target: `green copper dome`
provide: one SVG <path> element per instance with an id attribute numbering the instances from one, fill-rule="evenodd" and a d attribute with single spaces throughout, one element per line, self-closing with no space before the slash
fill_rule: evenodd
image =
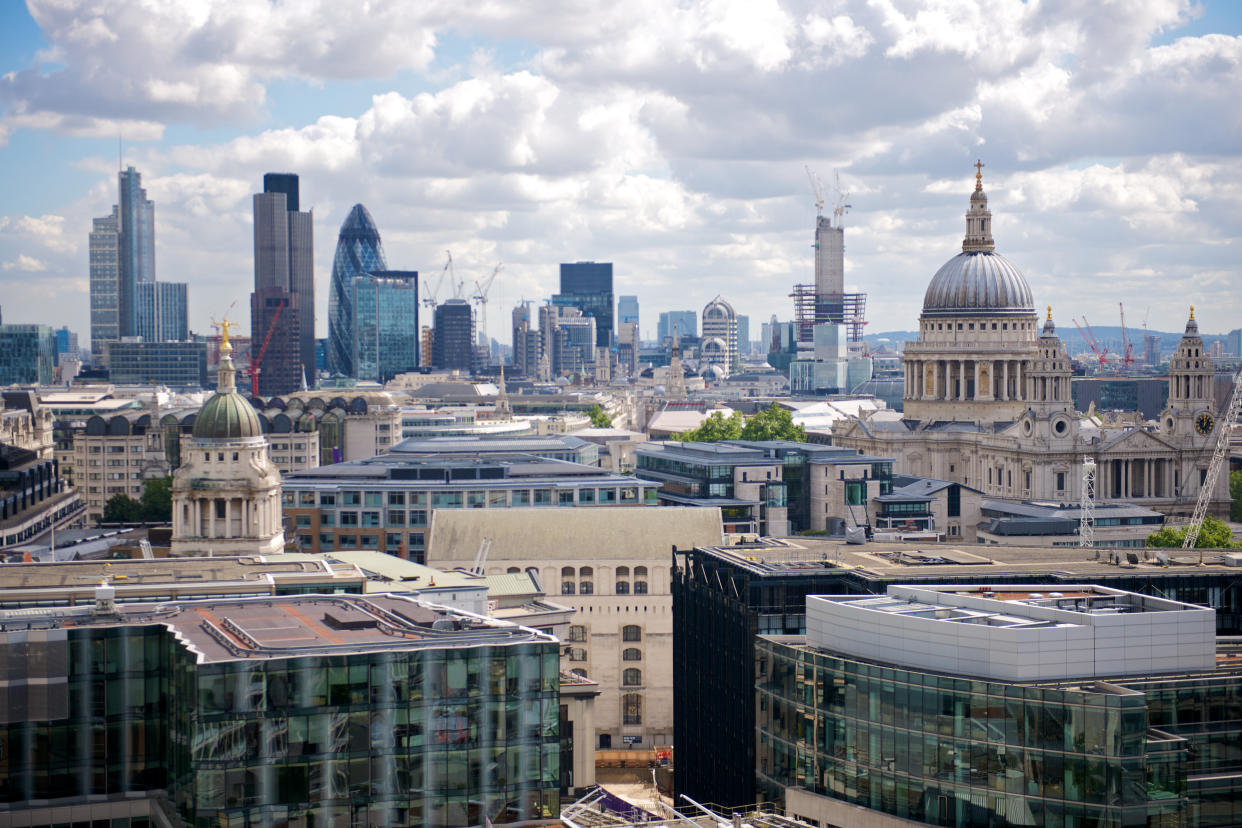
<path id="1" fill-rule="evenodd" d="M 235 382 L 235 370 L 231 357 L 232 347 L 227 336 L 231 322 L 218 323 L 223 329 L 220 353 L 218 390 L 201 408 L 195 421 L 192 434 L 194 438 L 219 439 L 242 439 L 263 436 L 262 427 L 257 414 L 249 402 L 237 392 Z"/>
<path id="2" fill-rule="evenodd" d="M 262 436 L 263 432 L 258 416 L 249 402 L 236 391 L 222 393 L 216 393 L 206 402 L 198 414 L 193 427 L 193 437 L 198 438 L 225 439 L 238 439 Z"/>

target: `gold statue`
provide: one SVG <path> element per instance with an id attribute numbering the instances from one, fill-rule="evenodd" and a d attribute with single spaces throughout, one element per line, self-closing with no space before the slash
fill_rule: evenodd
<path id="1" fill-rule="evenodd" d="M 231 353 L 232 349 L 229 339 L 229 330 L 240 326 L 239 323 L 231 322 L 226 318 L 218 323 L 213 317 L 211 326 L 219 330 L 221 336 L 220 353 L 225 354 Z"/>

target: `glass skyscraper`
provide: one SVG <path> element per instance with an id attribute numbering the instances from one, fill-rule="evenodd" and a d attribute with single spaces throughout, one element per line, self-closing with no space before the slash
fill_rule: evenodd
<path id="1" fill-rule="evenodd" d="M 453 369 L 468 372 L 473 370 L 475 352 L 474 343 L 474 321 L 473 308 L 464 299 L 449 299 L 435 308 L 432 356 L 432 366 L 437 369 Z"/>
<path id="2" fill-rule="evenodd" d="M 419 364 L 418 296 L 418 271 L 383 271 L 379 273 L 355 277 L 351 281 L 352 328 L 354 333 L 353 360 L 357 379 L 385 382 L 400 373 L 415 370 Z"/>
<path id="3" fill-rule="evenodd" d="M 585 262 L 560 264 L 560 293 L 552 297 L 553 304 L 564 307 L 575 307 L 596 320 L 596 341 L 599 347 L 612 347 L 615 328 L 615 315 L 613 285 L 613 263 Z"/>
<path id="4" fill-rule="evenodd" d="M 136 335 L 149 342 L 185 341 L 189 339 L 188 322 L 188 287 L 187 283 L 152 282 L 137 284 L 136 289 Z"/>
<path id="5" fill-rule="evenodd" d="M 49 385 L 53 378 L 53 367 L 56 354 L 56 336 L 51 327 L 46 325 L 20 324 L 0 325 L 0 386 L 19 384 L 27 385 L 36 384 Z"/>
<path id="6" fill-rule="evenodd" d="M 328 354 L 329 372 L 347 377 L 357 377 L 353 354 L 354 349 L 352 282 L 353 277 L 388 270 L 379 232 L 368 210 L 361 204 L 355 204 L 340 228 L 332 269 L 329 299 L 329 323 Z"/>
<path id="7" fill-rule="evenodd" d="M 258 348 L 271 330 L 281 342 L 264 353 L 260 383 L 264 394 L 288 393 L 300 387 L 302 377 L 314 378 L 315 372 L 313 244 L 313 217 L 310 211 L 300 211 L 299 178 L 292 173 L 266 173 L 264 177 L 264 191 L 253 196 L 255 286 L 251 301 L 252 311 L 251 328 L 252 340 Z M 280 308 L 280 318 L 275 317 L 275 308 Z"/>
<path id="8" fill-rule="evenodd" d="M 692 310 L 666 311 L 659 314 L 657 330 L 657 341 L 663 343 L 675 334 L 679 337 L 697 337 L 697 312 Z"/>
<path id="9" fill-rule="evenodd" d="M 105 341 L 140 335 L 138 285 L 155 282 L 154 205 L 141 185 L 141 175 L 132 165 L 118 174 L 118 201 L 110 215 L 94 219 L 89 239 L 92 355 L 102 355 Z"/>
<path id="10" fill-rule="evenodd" d="M 98 357 L 102 355 L 105 342 L 119 339 L 119 294 L 118 271 L 119 218 L 118 209 L 114 204 L 111 215 L 93 219 L 89 242 L 90 334 L 92 355 Z"/>

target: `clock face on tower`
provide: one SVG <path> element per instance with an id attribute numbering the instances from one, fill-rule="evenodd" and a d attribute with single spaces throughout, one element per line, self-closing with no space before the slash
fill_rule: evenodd
<path id="1" fill-rule="evenodd" d="M 1214 426 L 1214 421 L 1211 415 L 1207 413 L 1202 413 L 1195 418 L 1195 427 L 1197 432 L 1202 435 L 1210 434 Z"/>

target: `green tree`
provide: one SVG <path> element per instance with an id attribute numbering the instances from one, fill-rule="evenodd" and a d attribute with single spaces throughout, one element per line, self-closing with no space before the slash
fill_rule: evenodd
<path id="1" fill-rule="evenodd" d="M 1206 517 L 1196 540 L 1195 548 L 1233 548 L 1232 534 L 1228 524 L 1216 518 Z M 1187 528 L 1166 526 L 1148 536 L 1146 543 L 1147 547 L 1180 548 L 1185 540 Z"/>
<path id="2" fill-rule="evenodd" d="M 140 501 L 143 520 L 154 522 L 171 522 L 172 506 L 172 497 L 171 493 L 172 477 L 167 477 L 150 479 L 144 482 L 144 490 Z"/>
<path id="3" fill-rule="evenodd" d="M 1230 513 L 1230 520 L 1236 522 L 1242 522 L 1242 471 L 1231 471 L 1229 481 L 1230 495 L 1232 499 Z"/>
<path id="4" fill-rule="evenodd" d="M 713 442 L 740 439 L 745 423 L 745 417 L 739 412 L 735 411 L 726 419 L 721 411 L 715 411 L 702 422 L 699 427 L 675 435 L 675 439 L 685 442 Z"/>
<path id="5" fill-rule="evenodd" d="M 140 502 L 123 494 L 115 494 L 106 502 L 102 520 L 106 523 L 133 523 L 142 521 L 143 506 Z"/>
<path id="6" fill-rule="evenodd" d="M 587 409 L 586 413 L 590 420 L 593 427 L 600 428 L 607 428 L 612 426 L 612 418 L 599 404 L 594 404 Z"/>
<path id="7" fill-rule="evenodd" d="M 747 419 L 741 434 L 741 439 L 754 441 L 783 440 L 807 442 L 806 430 L 801 426 L 793 423 L 791 412 L 774 403 L 767 409 L 759 412 Z"/>

